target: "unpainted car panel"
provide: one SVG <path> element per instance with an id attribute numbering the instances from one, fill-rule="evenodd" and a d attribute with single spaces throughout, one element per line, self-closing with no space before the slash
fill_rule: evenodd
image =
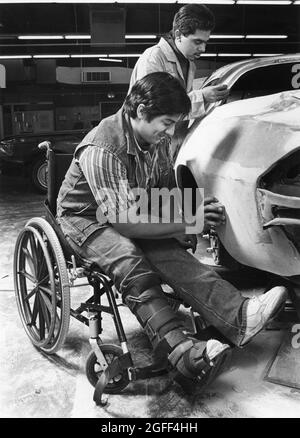
<path id="1" fill-rule="evenodd" d="M 223 84 L 227 85 L 229 89 L 234 86 L 241 77 L 251 71 L 264 68 L 279 66 L 285 64 L 295 64 L 300 63 L 300 53 L 295 54 L 280 55 L 258 58 L 253 58 L 228 64 L 218 69 L 207 78 L 202 84 L 201 88 L 211 85 Z M 243 97 L 239 91 L 231 92 L 226 102 L 231 102 L 231 101 L 240 99 Z M 207 114 L 211 112 L 215 108 L 223 103 L 222 100 L 209 105 L 206 109 Z M 278 92 L 283 90 L 269 88 L 268 91 L 262 94 L 268 94 Z M 257 87 L 259 88 L 260 84 L 258 82 Z"/>
<path id="2" fill-rule="evenodd" d="M 180 150 L 175 166 L 184 165 L 190 169 L 199 187 L 204 187 L 206 196 L 211 195 L 216 196 L 226 209 L 226 224 L 218 229 L 219 236 L 227 251 L 237 260 L 243 264 L 285 276 L 299 275 L 299 253 L 293 242 L 287 238 L 285 233 L 280 226 L 271 226 L 265 230 L 264 226 L 273 216 L 265 217 L 264 201 L 266 197 L 259 186 L 260 179 L 284 157 L 300 149 L 300 91 L 291 91 L 273 95 L 239 101 L 218 107 L 204 119 L 193 126 Z"/>
<path id="3" fill-rule="evenodd" d="M 261 68 L 266 66 L 278 64 L 292 63 L 296 63 L 300 62 L 300 53 L 295 54 L 285 55 L 280 55 L 258 58 L 253 58 L 228 64 L 218 69 L 203 83 L 203 88 L 210 82 L 215 80 L 222 79 L 222 81 L 226 82 L 229 87 L 233 84 L 245 73 L 257 68 Z"/>

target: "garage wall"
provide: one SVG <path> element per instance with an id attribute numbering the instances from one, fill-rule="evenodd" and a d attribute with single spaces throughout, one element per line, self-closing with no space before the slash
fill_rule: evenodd
<path id="1" fill-rule="evenodd" d="M 110 80 L 108 86 L 111 84 L 128 84 L 130 80 L 132 69 L 119 67 L 110 67 L 106 68 L 104 67 L 76 68 L 60 67 L 56 67 L 56 78 L 57 82 L 68 84 L 82 84 L 82 74 L 86 72 L 110 72 Z"/>

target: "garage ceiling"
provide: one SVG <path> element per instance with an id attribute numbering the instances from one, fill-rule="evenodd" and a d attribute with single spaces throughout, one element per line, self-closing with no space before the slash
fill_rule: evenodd
<path id="1" fill-rule="evenodd" d="M 82 56 L 86 55 L 109 54 L 139 54 L 157 41 L 160 35 L 170 30 L 174 14 L 183 5 L 173 2 L 166 3 L 114 3 L 97 5 L 86 3 L 34 3 L 0 4 L 0 54 L 2 58 L 11 56 L 24 55 L 30 56 L 51 55 Z M 212 4 L 208 5 L 215 14 L 216 18 L 216 27 L 213 34 L 221 37 L 212 39 L 207 48 L 207 54 L 217 54 L 221 57 L 223 53 L 289 53 L 300 52 L 300 5 L 290 2 L 286 5 L 250 5 L 240 4 L 234 1 L 233 4 L 218 5 Z M 106 11 L 125 10 L 125 32 L 127 37 L 124 42 L 114 43 L 97 42 L 86 39 L 92 32 L 92 18 L 94 8 L 101 6 L 104 15 Z M 34 36 L 60 36 L 61 39 L 21 39 L 17 37 L 29 35 Z M 136 34 L 153 35 L 154 38 L 141 38 Z M 226 35 L 240 35 L 240 39 L 227 38 Z M 263 38 L 262 35 L 274 35 L 270 38 Z M 64 62 L 72 62 L 71 57 Z M 254 35 L 259 37 L 248 38 Z M 74 36 L 69 39 L 70 34 Z M 134 34 L 138 36 L 133 39 Z"/>

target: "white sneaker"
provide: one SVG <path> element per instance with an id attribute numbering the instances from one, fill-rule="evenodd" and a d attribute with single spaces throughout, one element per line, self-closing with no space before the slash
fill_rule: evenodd
<path id="1" fill-rule="evenodd" d="M 246 344 L 257 334 L 263 329 L 266 324 L 270 319 L 274 318 L 281 309 L 285 302 L 287 298 L 287 289 L 282 286 L 278 286 L 271 289 L 267 292 L 257 297 L 253 297 L 248 300 L 248 304 L 246 310 L 246 329 L 244 337 L 239 346 L 243 346 Z"/>
<path id="2" fill-rule="evenodd" d="M 208 359 L 212 362 L 211 365 L 212 367 L 214 363 L 214 359 L 219 356 L 222 352 L 230 348 L 228 344 L 224 344 L 219 341 L 214 339 L 211 339 L 207 341 L 206 346 L 206 354 Z"/>

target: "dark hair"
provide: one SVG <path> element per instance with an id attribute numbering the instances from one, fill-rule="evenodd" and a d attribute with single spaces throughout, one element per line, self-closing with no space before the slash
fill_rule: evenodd
<path id="1" fill-rule="evenodd" d="M 215 20 L 214 15 L 210 9 L 204 5 L 196 4 L 188 4 L 179 9 L 179 11 L 175 14 L 173 22 L 173 27 L 172 31 L 173 35 L 176 30 L 178 30 L 185 36 L 192 34 L 194 34 L 197 30 L 210 31 L 214 28 L 215 24 Z"/>
<path id="2" fill-rule="evenodd" d="M 177 79 L 168 73 L 162 72 L 155 72 L 145 76 L 134 84 L 130 92 L 127 96 L 124 103 L 124 110 L 131 118 L 136 118 L 137 114 L 137 109 L 140 104 L 145 105 L 145 110 L 146 120 L 149 122 L 156 117 L 167 114 L 172 115 L 178 114 L 187 115 L 190 111 L 191 107 L 191 103 L 186 91 Z"/>

